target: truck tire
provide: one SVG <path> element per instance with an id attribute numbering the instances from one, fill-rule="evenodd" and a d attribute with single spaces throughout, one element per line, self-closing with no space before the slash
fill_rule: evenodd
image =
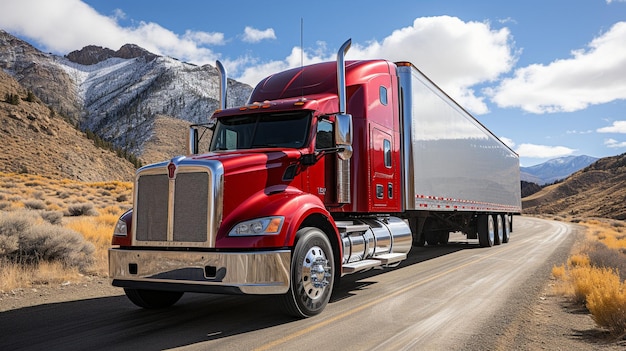
<path id="1" fill-rule="evenodd" d="M 494 217 L 495 229 L 495 240 L 494 245 L 499 245 L 503 243 L 504 241 L 504 227 L 503 223 L 502 216 L 498 214 L 495 214 Z"/>
<path id="2" fill-rule="evenodd" d="M 137 306 L 148 309 L 159 309 L 169 307 L 176 303 L 183 295 L 183 292 L 177 292 L 163 291 L 149 290 L 125 288 L 124 289 L 126 296 Z"/>
<path id="3" fill-rule="evenodd" d="M 504 214 L 503 216 L 502 214 L 504 228 L 503 235 L 502 243 L 508 243 L 510 239 L 511 227 L 510 216 L 506 214 Z"/>
<path id="4" fill-rule="evenodd" d="M 290 288 L 286 294 L 281 296 L 282 307 L 289 314 L 301 318 L 311 317 L 320 313 L 326 306 L 330 298 L 333 287 L 335 272 L 335 267 L 332 247 L 325 233 L 317 228 L 307 227 L 299 230 L 297 234 L 297 242 L 293 251 L 291 270 Z"/>
<path id="5" fill-rule="evenodd" d="M 450 232 L 446 230 L 443 230 L 439 232 L 439 244 L 442 245 L 447 245 L 449 241 L 450 233 Z"/>
<path id="6" fill-rule="evenodd" d="M 484 214 L 483 215 L 479 215 L 478 220 L 477 227 L 479 243 L 480 247 L 490 247 L 494 245 L 495 237 L 495 232 L 494 225 L 493 216 Z"/>
<path id="7" fill-rule="evenodd" d="M 425 240 L 428 246 L 435 246 L 439 244 L 439 232 L 435 231 L 430 231 L 426 233 L 426 236 Z"/>

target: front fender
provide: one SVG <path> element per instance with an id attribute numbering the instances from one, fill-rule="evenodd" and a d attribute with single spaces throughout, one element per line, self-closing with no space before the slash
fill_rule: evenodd
<path id="1" fill-rule="evenodd" d="M 330 214 L 325 208 L 321 200 L 313 195 L 292 187 L 286 187 L 284 190 L 273 192 L 266 190 L 256 193 L 241 204 L 233 211 L 224 217 L 216 239 L 216 248 L 250 248 L 261 249 L 285 247 L 292 247 L 295 242 L 295 234 L 304 220 L 311 215 L 320 215 L 327 219 L 331 218 Z M 283 216 L 284 220 L 281 232 L 277 235 L 247 236 L 229 237 L 228 234 L 234 226 L 243 221 L 269 216 Z M 334 235 L 338 237 L 338 232 L 332 221 L 328 220 L 335 231 Z"/>

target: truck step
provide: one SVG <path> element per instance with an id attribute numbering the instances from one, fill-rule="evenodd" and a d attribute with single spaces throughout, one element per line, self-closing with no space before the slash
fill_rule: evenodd
<path id="1" fill-rule="evenodd" d="M 387 254 L 379 255 L 372 258 L 381 261 L 381 264 L 389 264 L 398 262 L 406 259 L 407 258 L 407 254 L 401 253 L 391 253 Z"/>
<path id="2" fill-rule="evenodd" d="M 369 259 L 367 260 L 363 260 L 351 263 L 344 264 L 342 267 L 342 273 L 344 274 L 348 274 L 367 269 L 382 265 L 381 261 L 374 259 Z"/>
<path id="3" fill-rule="evenodd" d="M 377 256 L 370 259 L 349 263 L 342 265 L 342 274 L 348 274 L 375 267 L 383 265 L 395 263 L 406 259 L 407 255 L 402 253 L 390 253 Z"/>

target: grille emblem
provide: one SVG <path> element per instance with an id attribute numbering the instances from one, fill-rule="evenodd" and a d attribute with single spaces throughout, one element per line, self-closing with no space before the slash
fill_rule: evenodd
<path id="1" fill-rule="evenodd" d="M 174 163 L 169 163 L 167 167 L 168 171 L 168 175 L 170 179 L 174 179 L 175 178 L 176 166 Z"/>

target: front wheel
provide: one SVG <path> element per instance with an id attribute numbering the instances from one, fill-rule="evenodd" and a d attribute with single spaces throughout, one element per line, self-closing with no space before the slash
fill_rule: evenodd
<path id="1" fill-rule="evenodd" d="M 282 304 L 287 313 L 302 318 L 310 317 L 319 314 L 326 306 L 330 298 L 334 282 L 335 270 L 332 247 L 326 235 L 318 228 L 301 228 L 297 234 L 297 242 L 293 252 L 291 267 L 291 278 L 290 287 L 287 293 L 281 296 Z"/>
<path id="2" fill-rule="evenodd" d="M 169 307 L 173 305 L 183 296 L 184 292 L 178 292 L 162 291 L 150 290 L 136 289 L 124 288 L 125 293 L 130 300 L 137 306 L 148 309 L 157 309 Z"/>

